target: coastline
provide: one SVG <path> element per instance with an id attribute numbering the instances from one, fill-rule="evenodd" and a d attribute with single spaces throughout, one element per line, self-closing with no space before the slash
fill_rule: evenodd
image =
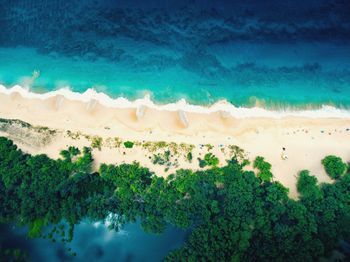
<path id="1" fill-rule="evenodd" d="M 91 146 L 91 137 L 101 137 L 101 149 L 93 148 L 96 169 L 101 163 L 129 163 L 136 161 L 153 171 L 157 175 L 165 176 L 181 168 L 199 169 L 197 158 L 203 158 L 206 152 L 211 152 L 219 158 L 221 166 L 230 157 L 229 146 L 238 146 L 244 150 L 248 158 L 252 160 L 258 155 L 264 156 L 267 161 L 271 163 L 274 178 L 290 189 L 290 197 L 296 197 L 296 176 L 301 169 L 308 169 L 322 182 L 331 182 L 321 166 L 321 159 L 327 155 L 334 154 L 342 157 L 345 162 L 350 161 L 350 149 L 346 143 L 350 138 L 350 111 L 326 106 L 318 110 L 282 111 L 271 111 L 261 108 L 237 108 L 227 102 L 219 102 L 209 107 L 190 105 L 183 100 L 176 103 L 164 105 L 156 105 L 147 97 L 132 102 L 124 98 L 113 99 L 102 93 L 98 93 L 91 89 L 81 94 L 64 89 L 43 94 L 36 94 L 18 86 L 8 89 L 0 85 L 0 118 L 21 120 L 35 126 L 47 127 L 55 131 L 55 135 L 45 143 L 39 141 L 33 142 L 35 135 L 29 136 L 25 134 L 18 135 L 19 129 L 0 130 L 0 135 L 8 136 L 25 151 L 34 154 L 44 153 L 58 159 L 60 150 L 72 145 L 80 147 Z M 193 163 L 186 161 L 183 154 L 174 154 L 177 164 L 171 165 L 166 172 L 164 166 L 153 164 L 150 158 L 155 154 L 164 152 L 164 148 L 152 152 L 142 146 L 149 141 L 192 145 Z M 117 148 L 107 143 L 109 138 L 119 138 L 136 142 L 132 149 L 127 149 L 122 146 Z M 282 147 L 286 148 L 287 160 L 281 159 Z M 72 134 L 80 134 L 78 138 L 67 134 L 68 130 Z M 210 149 L 204 145 L 210 145 L 214 147 Z"/>
<path id="2" fill-rule="evenodd" d="M 60 89 L 43 93 L 37 93 L 31 92 L 29 87 L 23 87 L 19 85 L 15 85 L 10 88 L 0 84 L 0 94 L 10 95 L 14 93 L 18 93 L 24 98 L 45 100 L 59 96 L 72 101 L 78 101 L 93 104 L 97 102 L 103 106 L 111 108 L 117 108 L 121 109 L 130 108 L 138 108 L 142 106 L 161 111 L 176 111 L 181 110 L 186 112 L 207 114 L 219 112 L 227 116 L 231 116 L 237 118 L 250 118 L 263 117 L 272 118 L 295 117 L 320 118 L 346 118 L 350 119 L 350 109 L 339 108 L 331 105 L 322 105 L 318 108 L 313 108 L 310 106 L 299 108 L 295 107 L 291 108 L 285 107 L 274 110 L 264 108 L 258 99 L 255 106 L 251 107 L 238 107 L 225 100 L 220 100 L 214 103 L 209 106 L 190 104 L 183 98 L 174 103 L 158 104 L 151 100 L 150 94 L 147 94 L 142 98 L 131 101 L 124 97 L 113 98 L 102 92 L 98 92 L 91 87 L 82 93 L 71 91 L 68 86 Z"/>

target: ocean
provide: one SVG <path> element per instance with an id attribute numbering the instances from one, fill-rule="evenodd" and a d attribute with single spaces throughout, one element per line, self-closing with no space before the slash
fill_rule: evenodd
<path id="1" fill-rule="evenodd" d="M 185 98 L 188 104 L 208 106 L 224 99 L 236 107 L 262 107 L 275 110 L 290 108 L 320 108 L 325 105 L 346 109 L 350 108 L 350 23 L 348 17 L 350 5 L 347 1 L 289 1 L 246 1 L 242 4 L 235 1 L 90 1 L 32 1 L 2 0 L 0 7 L 0 84 L 8 88 L 19 85 L 36 93 L 44 93 L 64 88 L 81 93 L 89 89 L 104 93 L 113 98 L 123 97 L 132 101 L 148 95 L 155 104 L 173 103 Z"/>

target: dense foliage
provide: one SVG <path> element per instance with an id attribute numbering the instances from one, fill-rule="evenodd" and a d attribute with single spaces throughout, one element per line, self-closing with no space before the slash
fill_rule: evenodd
<path id="1" fill-rule="evenodd" d="M 322 161 L 322 165 L 323 164 L 326 171 L 329 176 L 333 179 L 337 179 L 342 175 L 344 174 L 347 169 L 347 165 L 343 162 L 341 158 L 333 155 L 328 155 L 330 156 L 326 156 Z"/>
<path id="2" fill-rule="evenodd" d="M 269 182 L 272 180 L 273 176 L 272 172 L 271 171 L 271 164 L 265 161 L 263 157 L 259 156 L 254 160 L 253 165 L 253 167 L 257 169 L 258 169 L 258 171 L 257 176 L 264 182 Z"/>
<path id="3" fill-rule="evenodd" d="M 301 197 L 298 201 L 288 198 L 288 190 L 278 182 L 272 182 L 264 176 L 257 177 L 252 171 L 243 171 L 243 164 L 234 159 L 228 161 L 227 165 L 221 168 L 216 167 L 203 171 L 180 170 L 166 178 L 158 177 L 138 164 L 101 165 L 99 172 L 91 172 L 92 159 L 90 150 L 85 147 L 81 153 L 77 148 L 71 147 L 61 153 L 63 159 L 53 160 L 44 155 L 33 156 L 25 154 L 6 138 L 0 138 L 0 223 L 14 222 L 20 225 L 30 225 L 30 236 L 43 236 L 47 225 L 55 225 L 55 230 L 47 235 L 53 239 L 59 236 L 63 242 L 71 240 L 74 226 L 84 219 L 95 221 L 108 220 L 111 229 L 118 229 L 125 223 L 140 219 L 145 231 L 160 233 L 170 224 L 189 229 L 191 233 L 187 241 L 181 248 L 170 253 L 165 260 L 172 261 L 195 261 L 199 260 L 220 261 L 311 261 L 323 256 L 327 256 L 335 249 L 339 248 L 339 240 L 350 241 L 350 174 L 344 175 L 333 184 L 318 185 L 317 180 L 306 171 L 300 172 L 297 187 Z M 253 164 L 262 172 L 270 172 L 271 167 L 261 158 Z M 70 225 L 68 237 L 62 221 L 66 221 Z"/>

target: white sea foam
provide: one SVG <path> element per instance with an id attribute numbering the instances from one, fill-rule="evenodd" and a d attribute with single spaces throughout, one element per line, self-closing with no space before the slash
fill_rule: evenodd
<path id="1" fill-rule="evenodd" d="M 256 117 L 279 118 L 291 116 L 313 118 L 350 118 L 350 110 L 337 108 L 328 105 L 324 105 L 318 109 L 299 110 L 295 109 L 271 110 L 258 107 L 246 108 L 248 107 L 237 107 L 225 100 L 219 101 L 210 106 L 205 106 L 195 105 L 187 103 L 185 99 L 181 99 L 175 103 L 171 103 L 163 105 L 156 104 L 151 100 L 150 95 L 145 95 L 144 98 L 131 101 L 123 97 L 119 97 L 114 99 L 102 92 L 98 92 L 91 88 L 82 93 L 72 91 L 67 87 L 41 94 L 37 93 L 31 92 L 29 88 L 22 87 L 18 85 L 8 88 L 0 84 L 0 92 L 9 95 L 13 93 L 18 93 L 25 98 L 32 98 L 44 100 L 49 98 L 62 96 L 68 100 L 81 101 L 87 103 L 88 106 L 97 101 L 104 106 L 114 108 L 135 108 L 146 107 L 159 110 L 173 111 L 177 111 L 181 110 L 185 112 L 205 113 L 206 114 L 217 112 L 226 117 L 231 116 L 238 118 L 251 118 Z"/>

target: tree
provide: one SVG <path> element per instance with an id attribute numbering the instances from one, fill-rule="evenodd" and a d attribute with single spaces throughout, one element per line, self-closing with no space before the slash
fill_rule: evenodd
<path id="1" fill-rule="evenodd" d="M 254 161 L 253 163 L 253 167 L 259 170 L 259 171 L 257 175 L 259 179 L 260 178 L 262 182 L 270 182 L 272 179 L 273 175 L 271 171 L 271 164 L 269 163 L 264 160 L 264 157 L 258 156 L 257 156 Z"/>
<path id="2" fill-rule="evenodd" d="M 217 166 L 219 164 L 219 160 L 216 156 L 211 153 L 207 153 L 204 157 L 204 161 L 205 160 L 207 165 L 212 166 Z"/>
<path id="3" fill-rule="evenodd" d="M 321 199 L 322 197 L 322 193 L 318 185 L 317 184 L 317 178 L 313 176 L 311 176 L 309 171 L 307 170 L 302 170 L 299 174 L 299 176 L 297 182 L 297 189 L 298 191 L 301 195 L 301 199 L 304 201 L 310 201 L 308 202 L 313 203 L 316 201 Z"/>
<path id="4" fill-rule="evenodd" d="M 326 156 L 321 162 L 323 165 L 325 169 L 327 174 L 333 179 L 338 179 L 344 174 L 347 169 L 347 165 L 343 162 L 341 158 L 333 155 L 328 155 L 330 156 Z"/>

